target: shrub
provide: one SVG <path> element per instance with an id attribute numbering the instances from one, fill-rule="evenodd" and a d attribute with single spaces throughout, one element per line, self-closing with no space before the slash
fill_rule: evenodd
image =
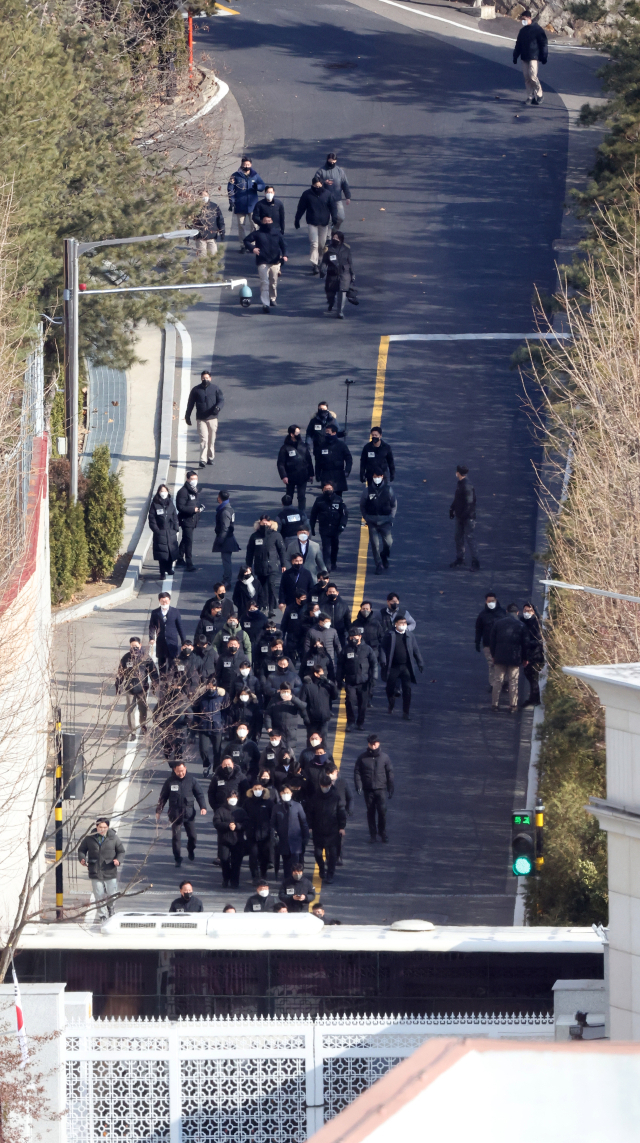
<path id="1" fill-rule="evenodd" d="M 79 501 L 74 504 L 70 500 L 67 491 L 52 480 L 50 484 L 49 508 L 51 597 L 54 604 L 61 604 L 69 601 L 74 593 L 86 582 L 89 568 L 83 506 Z"/>
<path id="2" fill-rule="evenodd" d="M 126 504 L 119 475 L 110 473 L 111 458 L 108 444 L 96 446 L 87 474 L 88 484 L 84 507 L 89 566 L 92 578 L 96 580 L 108 578 L 112 574 L 122 541 L 124 516 Z"/>

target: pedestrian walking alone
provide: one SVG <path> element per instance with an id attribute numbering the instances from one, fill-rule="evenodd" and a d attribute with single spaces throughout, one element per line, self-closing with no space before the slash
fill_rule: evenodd
<path id="1" fill-rule="evenodd" d="M 395 692 L 396 684 L 399 680 L 402 689 L 403 711 L 403 718 L 408 721 L 411 702 L 411 683 L 416 684 L 414 661 L 421 673 L 423 672 L 423 661 L 414 636 L 407 629 L 407 619 L 400 615 L 396 620 L 393 628 L 384 635 L 381 649 L 382 667 L 382 677 L 386 684 L 389 715 L 393 712 L 395 701 Z"/>
<path id="2" fill-rule="evenodd" d="M 169 592 L 161 592 L 158 596 L 159 606 L 151 611 L 149 626 L 149 649 L 151 656 L 155 655 L 160 671 L 166 671 L 177 657 L 186 637 L 182 624 L 182 618 L 179 610 L 171 605 L 171 597 Z"/>
<path id="3" fill-rule="evenodd" d="M 79 847 L 78 852 L 80 863 L 87 867 L 96 906 L 97 919 L 102 921 L 113 915 L 118 888 L 117 874 L 126 849 L 114 829 L 110 829 L 110 820 L 101 816 L 96 821 L 94 830 L 84 838 Z"/>
<path id="4" fill-rule="evenodd" d="M 364 793 L 367 815 L 367 820 L 371 842 L 375 843 L 378 836 L 385 844 L 388 840 L 386 828 L 387 800 L 394 795 L 394 771 L 389 755 L 382 751 L 379 739 L 375 733 L 368 736 L 368 745 L 366 750 L 357 757 L 354 769 L 354 784 L 357 795 Z"/>
<path id="5" fill-rule="evenodd" d="M 337 295 L 338 302 L 337 311 L 337 318 L 344 319 L 344 312 L 347 297 L 347 293 L 355 281 L 355 277 L 351 257 L 351 247 L 345 243 L 344 236 L 341 231 L 334 231 L 327 250 L 323 255 L 320 267 L 320 275 L 325 281 L 325 291 L 327 299 L 327 311 L 333 311 Z"/>
<path id="6" fill-rule="evenodd" d="M 492 693 L 492 710 L 498 712 L 500 695 L 504 679 L 508 679 L 510 713 L 517 713 L 520 666 L 526 666 L 527 638 L 525 627 L 518 617 L 519 613 L 517 605 L 513 603 L 508 605 L 506 616 L 498 620 L 493 626 L 490 639 L 490 649 L 494 664 L 494 679 Z"/>
<path id="7" fill-rule="evenodd" d="M 346 171 L 338 165 L 336 152 L 330 152 L 327 156 L 324 167 L 317 170 L 315 176 L 321 180 L 324 188 L 328 190 L 336 205 L 338 223 L 345 221 L 345 214 L 343 200 L 349 206 L 351 199 L 351 192 Z"/>
<path id="8" fill-rule="evenodd" d="M 224 241 L 225 235 L 225 226 L 223 214 L 218 204 L 211 201 L 208 191 L 203 191 L 201 195 L 201 206 L 198 214 L 194 220 L 193 225 L 198 228 L 198 234 L 195 240 L 196 253 L 198 257 L 215 256 L 218 250 L 218 241 Z"/>
<path id="9" fill-rule="evenodd" d="M 220 489 L 217 500 L 218 506 L 216 510 L 215 535 L 212 551 L 221 553 L 223 578 L 225 588 L 231 589 L 232 583 L 232 555 L 241 549 L 234 536 L 235 513 L 231 505 L 229 492 L 225 489 Z"/>
<path id="10" fill-rule="evenodd" d="M 328 885 L 333 881 L 339 852 L 340 838 L 345 836 L 347 818 L 346 809 L 326 770 L 320 777 L 318 792 L 311 798 L 309 823 L 313 836 L 314 857 L 317 863 L 321 879 Z"/>
<path id="11" fill-rule="evenodd" d="M 532 23 L 532 15 L 530 10 L 526 9 L 521 14 L 522 27 L 519 32 L 516 41 L 513 54 L 513 62 L 515 66 L 520 58 L 527 95 L 525 103 L 535 106 L 540 104 L 543 99 L 543 93 L 538 74 L 538 64 L 547 64 L 548 54 L 548 42 L 546 34 L 542 27 L 536 23 Z"/>
<path id="12" fill-rule="evenodd" d="M 474 536 L 476 520 L 476 498 L 475 489 L 468 479 L 469 470 L 467 466 L 459 464 L 456 469 L 457 486 L 449 512 L 450 519 L 455 519 L 455 536 L 456 558 L 450 565 L 451 569 L 464 566 L 465 560 L 465 545 L 468 545 L 472 557 L 471 564 L 472 571 L 479 571 L 480 565 L 477 556 L 477 549 Z"/>
<path id="13" fill-rule="evenodd" d="M 148 523 L 153 536 L 153 546 L 152 551 L 153 557 L 158 563 L 160 580 L 173 575 L 173 566 L 179 555 L 178 533 L 179 523 L 176 507 L 166 485 L 161 484 L 151 502 L 148 515 Z"/>
<path id="14" fill-rule="evenodd" d="M 368 527 L 371 550 L 374 560 L 376 574 L 382 574 L 383 569 L 388 568 L 393 540 L 392 535 L 393 521 L 397 511 L 397 500 L 391 484 L 386 484 L 381 470 L 374 470 L 371 486 L 364 490 L 361 497 L 360 507 L 363 518 Z"/>
<path id="15" fill-rule="evenodd" d="M 172 775 L 164 782 L 156 808 L 156 822 L 158 823 L 165 805 L 168 805 L 168 815 L 172 830 L 172 848 L 176 866 L 180 866 L 182 862 L 181 851 L 181 833 L 184 826 L 187 839 L 187 851 L 189 860 L 194 861 L 197 841 L 196 814 L 194 801 L 198 803 L 200 815 L 206 815 L 207 811 L 205 805 L 203 793 L 199 784 L 193 776 L 187 773 L 187 769 L 183 762 L 175 762 L 172 766 Z"/>
<path id="16" fill-rule="evenodd" d="M 277 306 L 277 286 L 281 263 L 287 261 L 285 240 L 282 234 L 273 223 L 268 215 L 263 217 L 258 229 L 244 239 L 244 244 L 247 250 L 256 255 L 256 263 L 260 285 L 260 295 L 264 313 L 268 313 Z"/>
<path id="17" fill-rule="evenodd" d="M 191 415 L 195 408 L 198 433 L 200 442 L 200 460 L 199 465 L 202 469 L 207 464 L 212 464 L 215 456 L 215 443 L 218 425 L 218 417 L 224 403 L 224 396 L 222 390 L 212 382 L 211 376 L 208 371 L 202 371 L 200 383 L 191 389 L 187 403 L 185 418 L 187 425 L 191 426 Z"/>
<path id="18" fill-rule="evenodd" d="M 529 684 L 530 692 L 527 700 L 523 703 L 524 707 L 540 705 L 541 700 L 540 696 L 539 677 L 545 663 L 544 642 L 540 618 L 532 603 L 528 601 L 524 604 L 522 615 L 526 636 L 526 662 L 523 673 Z"/>
<path id="19" fill-rule="evenodd" d="M 497 620 L 503 618 L 506 614 L 505 610 L 499 604 L 495 592 L 489 590 L 485 597 L 485 605 L 476 618 L 475 631 L 475 644 L 478 654 L 481 650 L 487 663 L 488 673 L 489 690 L 493 690 L 494 674 L 494 665 L 490 647 L 491 634 L 493 627 Z"/>
<path id="20" fill-rule="evenodd" d="M 227 190 L 229 201 L 229 209 L 234 215 L 237 220 L 239 241 L 241 254 L 245 252 L 244 239 L 257 226 L 253 220 L 252 215 L 258 201 L 258 196 L 264 192 L 265 184 L 260 175 L 254 170 L 250 157 L 246 155 L 242 157 L 240 169 L 233 173 L 228 183 Z"/>
<path id="21" fill-rule="evenodd" d="M 319 274 L 320 251 L 324 251 L 330 223 L 338 224 L 338 215 L 336 203 L 330 191 L 324 188 L 322 181 L 319 177 L 314 176 L 311 187 L 304 191 L 299 200 L 294 222 L 295 229 L 299 229 L 302 216 L 304 215 L 308 230 L 310 250 L 310 258 L 313 276 Z"/>

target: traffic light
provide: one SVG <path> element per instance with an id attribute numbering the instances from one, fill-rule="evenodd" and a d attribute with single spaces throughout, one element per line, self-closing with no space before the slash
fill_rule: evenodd
<path id="1" fill-rule="evenodd" d="M 512 813 L 512 871 L 515 876 L 530 876 L 534 873 L 536 865 L 536 852 L 535 831 L 532 818 L 532 814 L 525 810 Z"/>
<path id="2" fill-rule="evenodd" d="M 82 732 L 62 732 L 62 762 L 63 796 L 64 800 L 80 800 L 84 797 L 85 785 L 85 760 L 81 750 Z"/>

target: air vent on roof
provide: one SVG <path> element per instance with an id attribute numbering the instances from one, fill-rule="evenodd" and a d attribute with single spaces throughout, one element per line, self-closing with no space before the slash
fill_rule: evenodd
<path id="1" fill-rule="evenodd" d="M 196 930 L 200 927 L 197 922 L 189 922 L 172 921 L 168 922 L 161 922 L 161 929 L 192 929 Z"/>
<path id="2" fill-rule="evenodd" d="M 120 922 L 120 929 L 156 929 L 156 923 L 154 922 L 149 923 L 145 922 Z"/>

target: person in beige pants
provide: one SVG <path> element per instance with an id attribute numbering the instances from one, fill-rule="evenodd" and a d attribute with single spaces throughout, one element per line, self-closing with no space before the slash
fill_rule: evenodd
<path id="1" fill-rule="evenodd" d="M 513 62 L 515 66 L 520 57 L 527 95 L 526 103 L 536 106 L 543 101 L 543 92 L 538 76 L 538 64 L 546 64 L 548 56 L 548 43 L 546 33 L 540 25 L 532 22 L 532 13 L 527 9 L 521 15 L 522 26 L 517 38 L 513 54 Z"/>
<path id="2" fill-rule="evenodd" d="M 326 242 L 330 226 L 332 222 L 337 225 L 338 220 L 337 205 L 329 190 L 324 187 L 321 180 L 318 176 L 314 176 L 311 187 L 306 190 L 300 197 L 294 222 L 294 228 L 299 229 L 301 220 L 304 215 L 308 230 L 312 271 L 313 275 L 319 275 L 319 265 Z"/>

